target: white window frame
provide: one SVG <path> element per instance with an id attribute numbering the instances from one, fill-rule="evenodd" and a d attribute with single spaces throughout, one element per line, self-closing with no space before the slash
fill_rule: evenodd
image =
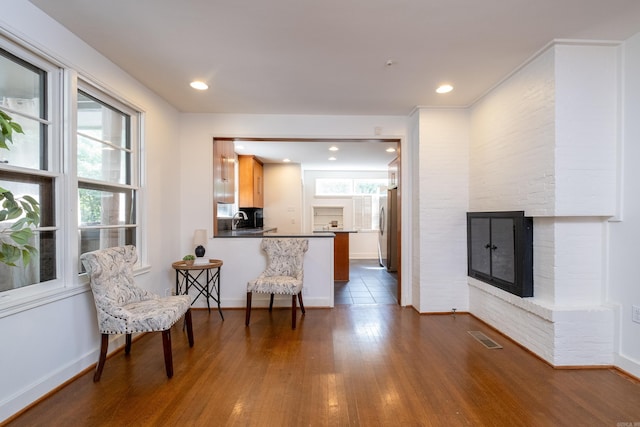
<path id="1" fill-rule="evenodd" d="M 143 144 L 144 140 L 144 111 L 112 91 L 104 88 L 87 77 L 79 76 L 77 71 L 45 53 L 32 50 L 18 40 L 10 39 L 0 33 L 0 47 L 21 59 L 47 72 L 48 144 L 48 171 L 27 171 L 32 174 L 54 178 L 56 247 L 56 279 L 11 290 L 0 292 L 0 318 L 5 317 L 78 294 L 89 291 L 87 274 L 79 274 L 78 217 L 77 213 L 78 181 L 76 171 L 77 93 L 78 87 L 94 96 L 98 92 L 135 112 L 136 124 L 131 126 L 131 134 L 137 142 L 131 142 L 133 151 L 131 162 L 132 185 L 135 181 L 136 201 L 136 242 L 139 258 L 135 273 L 140 274 L 150 269 L 146 260 L 146 238 L 143 221 L 145 209 Z M 4 165 L 5 170 L 15 170 L 16 166 Z"/>
<path id="2" fill-rule="evenodd" d="M 141 184 L 141 147 L 142 135 L 141 131 L 142 113 L 139 109 L 127 102 L 82 78 L 78 78 L 77 87 L 74 93 L 75 100 L 74 105 L 74 121 L 77 116 L 77 93 L 81 91 L 107 105 L 121 111 L 130 117 L 130 148 L 126 150 L 130 153 L 130 183 L 121 184 L 85 178 L 80 178 L 75 172 L 75 191 L 76 199 L 73 203 L 77 203 L 77 196 L 79 191 L 80 183 L 92 184 L 104 188 L 105 190 L 116 189 L 130 190 L 134 192 L 135 214 L 134 224 L 125 227 L 115 226 L 100 226 L 101 229 L 116 228 L 135 228 L 135 243 L 138 250 L 138 266 L 144 258 L 140 252 L 143 245 L 140 244 L 142 238 L 141 225 L 141 215 L 140 202 L 142 189 Z M 74 163 L 77 171 L 77 123 L 75 123 L 74 140 L 76 144 L 74 152 Z M 76 222 L 76 229 L 78 233 L 83 227 Z M 79 257 L 79 241 L 76 250 Z"/>

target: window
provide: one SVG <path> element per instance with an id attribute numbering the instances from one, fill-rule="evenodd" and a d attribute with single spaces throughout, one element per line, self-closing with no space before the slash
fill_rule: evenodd
<path id="1" fill-rule="evenodd" d="M 16 197 L 30 196 L 40 204 L 40 222 L 28 244 L 36 248 L 37 253 L 25 267 L 20 260 L 15 267 L 0 262 L 0 316 L 37 304 L 44 303 L 63 294 L 79 292 L 82 281 L 77 273 L 83 271 L 78 258 L 81 253 L 105 247 L 137 243 L 141 254 L 139 215 L 140 173 L 139 162 L 141 113 L 118 98 L 79 78 L 74 70 L 64 68 L 0 36 L 0 110 L 21 126 L 25 134 L 14 134 L 8 150 L 0 149 L 0 186 L 10 191 Z M 19 220 L 0 220 L 0 244 L 7 235 L 2 236 L 2 230 Z M 63 134 L 63 123 L 75 126 Z"/>
<path id="2" fill-rule="evenodd" d="M 0 262 L 0 292 L 24 287 L 52 280 L 57 276 L 57 251 L 59 233 L 58 220 L 55 209 L 56 191 L 57 180 L 60 176 L 57 159 L 54 154 L 59 150 L 59 143 L 51 138 L 53 124 L 49 119 L 52 115 L 50 110 L 57 87 L 55 76 L 58 70 L 51 65 L 28 55 L 24 55 L 32 61 L 28 61 L 0 47 L 0 109 L 22 127 L 24 134 L 13 133 L 13 144 L 8 144 L 9 150 L 0 149 L 0 186 L 12 192 L 15 197 L 31 196 L 41 205 L 41 215 L 39 227 L 35 230 L 28 244 L 36 248 L 38 253 L 25 268 L 20 260 L 15 268 Z M 20 218 L 11 221 L 7 220 L 0 222 L 0 233 Z"/>
<path id="3" fill-rule="evenodd" d="M 353 227 L 359 230 L 379 230 L 379 216 L 381 197 L 386 196 L 388 180 L 377 178 L 317 178 L 315 181 L 315 196 L 318 197 L 351 198 L 353 205 Z"/>
<path id="4" fill-rule="evenodd" d="M 138 113 L 103 94 L 82 86 L 78 93 L 77 112 L 77 157 L 79 233 L 80 237 L 79 254 L 98 249 L 135 243 L 138 227 L 136 206 L 138 187 L 136 159 Z"/>

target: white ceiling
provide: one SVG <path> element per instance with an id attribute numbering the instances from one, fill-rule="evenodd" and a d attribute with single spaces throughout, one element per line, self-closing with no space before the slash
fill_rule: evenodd
<path id="1" fill-rule="evenodd" d="M 55 0 L 29 0 L 143 83 L 182 112 L 219 113 L 364 115 L 408 115 L 415 106 L 469 106 L 533 54 L 555 39 L 623 40 L 640 31 L 640 0 L 351 0 Z M 454 92 L 444 95 L 435 94 L 436 85 L 447 81 L 455 86 Z M 209 83 L 209 91 L 197 92 L 188 86 L 195 78 Z"/>
<path id="2" fill-rule="evenodd" d="M 298 163 L 306 170 L 347 170 L 378 171 L 387 170 L 390 162 L 396 158 L 397 152 L 387 152 L 389 148 L 398 149 L 398 142 L 368 140 L 352 141 L 339 140 L 317 141 L 235 141 L 236 153 L 241 154 L 254 154 L 265 163 L 283 163 L 284 158 L 289 159 L 291 163 Z M 330 151 L 329 147 L 336 147 L 338 151 Z M 336 160 L 328 160 L 333 156 Z"/>

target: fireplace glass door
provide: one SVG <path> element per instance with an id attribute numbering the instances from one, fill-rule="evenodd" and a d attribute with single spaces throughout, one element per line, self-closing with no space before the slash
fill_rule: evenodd
<path id="1" fill-rule="evenodd" d="M 475 212 L 467 214 L 468 242 L 468 275 L 519 296 L 533 296 L 533 255 L 532 231 L 533 223 L 531 217 L 525 217 L 523 212 Z"/>

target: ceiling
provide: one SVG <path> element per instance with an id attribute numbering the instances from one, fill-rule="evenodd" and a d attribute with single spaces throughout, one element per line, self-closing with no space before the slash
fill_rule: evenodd
<path id="1" fill-rule="evenodd" d="M 469 106 L 533 54 L 555 39 L 623 40 L 640 31 L 640 1 L 636 0 L 333 0 L 223 0 L 29 0 L 182 112 L 213 113 L 364 115 L 407 115 L 417 106 Z M 197 78 L 210 85 L 207 91 L 194 91 L 188 84 Z M 456 88 L 446 95 L 435 94 L 435 88 L 446 81 Z"/>
<path id="2" fill-rule="evenodd" d="M 397 155 L 398 141 L 392 140 L 354 140 L 334 139 L 321 141 L 315 140 L 292 140 L 288 141 L 270 140 L 235 140 L 235 150 L 237 154 L 253 154 L 265 163 L 282 163 L 286 157 L 291 163 L 301 164 L 304 170 L 386 171 L 390 162 L 395 159 Z M 333 146 L 337 151 L 330 150 Z M 335 160 L 329 160 L 331 156 Z M 386 151 L 391 149 L 395 151 Z"/>

